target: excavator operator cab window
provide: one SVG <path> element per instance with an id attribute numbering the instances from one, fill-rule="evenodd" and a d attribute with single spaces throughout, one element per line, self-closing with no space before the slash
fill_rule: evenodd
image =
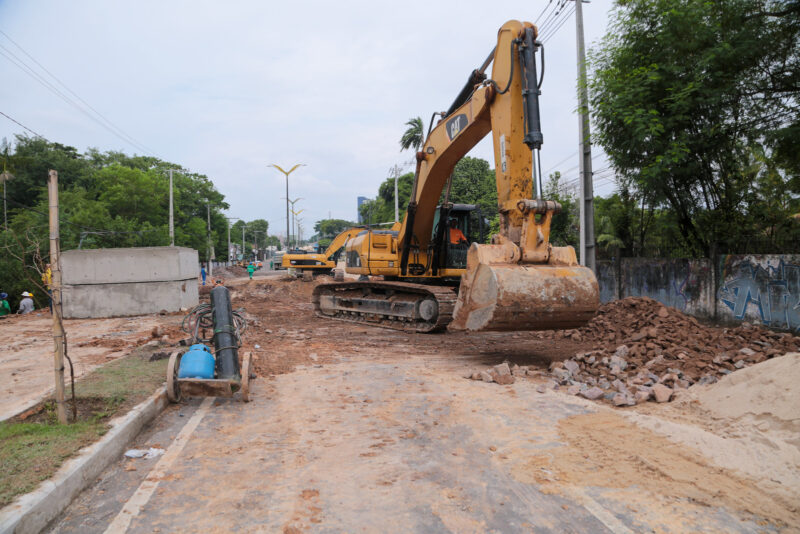
<path id="1" fill-rule="evenodd" d="M 441 210 L 437 208 L 434 217 L 433 241 L 437 239 L 437 235 L 441 235 L 444 243 L 439 244 L 445 252 L 443 261 L 440 265 L 445 268 L 455 268 L 462 269 L 466 268 L 466 257 L 469 246 L 475 239 L 476 232 L 472 227 L 470 215 L 477 209 L 475 205 L 468 205 L 454 204 L 447 214 L 447 218 L 444 222 L 444 228 L 439 229 Z"/>

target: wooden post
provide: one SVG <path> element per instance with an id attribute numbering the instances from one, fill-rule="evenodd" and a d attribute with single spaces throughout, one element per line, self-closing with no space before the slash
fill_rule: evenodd
<path id="1" fill-rule="evenodd" d="M 50 261 L 52 276 L 51 286 L 53 307 L 52 317 L 53 321 L 54 353 L 55 395 L 58 419 L 61 424 L 67 424 L 67 417 L 65 405 L 64 376 L 64 332 L 61 317 L 61 280 L 60 257 L 59 209 L 58 192 L 58 172 L 50 169 L 48 179 L 50 250 Z"/>

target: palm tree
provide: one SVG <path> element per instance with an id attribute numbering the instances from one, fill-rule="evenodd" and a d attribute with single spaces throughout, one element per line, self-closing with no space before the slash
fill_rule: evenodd
<path id="1" fill-rule="evenodd" d="M 423 123 L 421 117 L 415 117 L 410 119 L 404 124 L 408 127 L 400 139 L 401 150 L 405 150 L 413 147 L 415 151 L 419 151 L 421 148 L 424 141 L 423 130 Z"/>

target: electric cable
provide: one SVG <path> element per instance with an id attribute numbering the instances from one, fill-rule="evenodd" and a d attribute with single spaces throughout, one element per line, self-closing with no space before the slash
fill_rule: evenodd
<path id="1" fill-rule="evenodd" d="M 38 61 L 7 34 L 0 29 L 0 33 L 8 39 L 15 46 L 61 86 L 103 120 L 110 126 L 115 129 L 127 138 L 131 142 L 142 149 L 148 149 L 144 151 L 154 154 L 154 152 L 131 136 L 98 111 L 71 89 L 43 65 Z"/>
<path id="2" fill-rule="evenodd" d="M 4 116 L 24 129 L 30 132 L 36 136 L 41 138 L 47 140 L 45 137 L 39 134 L 18 121 L 5 113 L 1 111 L 0 110 L 0 114 Z"/>

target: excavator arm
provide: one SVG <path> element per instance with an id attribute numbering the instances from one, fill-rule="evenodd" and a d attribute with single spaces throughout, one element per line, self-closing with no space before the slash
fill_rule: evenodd
<path id="1" fill-rule="evenodd" d="M 346 244 L 348 240 L 353 238 L 359 233 L 364 231 L 364 228 L 360 227 L 356 227 L 345 230 L 336 236 L 332 241 L 323 254 L 326 260 L 333 261 L 336 253 Z"/>

